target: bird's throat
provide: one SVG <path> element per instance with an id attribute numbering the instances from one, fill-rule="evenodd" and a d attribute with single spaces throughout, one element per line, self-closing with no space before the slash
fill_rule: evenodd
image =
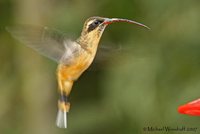
<path id="1" fill-rule="evenodd" d="M 100 36 L 102 35 L 95 35 L 91 36 L 87 35 L 86 36 L 82 36 L 77 40 L 78 44 L 80 44 L 81 47 L 89 53 L 92 53 L 90 54 L 95 55 L 97 50 L 100 39 Z"/>

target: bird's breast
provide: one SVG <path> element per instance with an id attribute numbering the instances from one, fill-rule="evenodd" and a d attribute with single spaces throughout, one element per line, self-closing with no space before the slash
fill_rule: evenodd
<path id="1" fill-rule="evenodd" d="M 90 66 L 93 60 L 95 55 L 91 54 L 87 52 L 83 52 L 81 53 L 72 59 L 72 60 L 71 64 L 60 64 L 58 67 L 58 75 L 59 79 L 66 80 L 71 80 L 73 81 L 79 78 L 82 73 Z"/>

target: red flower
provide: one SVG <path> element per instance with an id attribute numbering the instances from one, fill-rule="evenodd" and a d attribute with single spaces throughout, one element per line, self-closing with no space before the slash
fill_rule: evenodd
<path id="1" fill-rule="evenodd" d="M 184 105 L 178 107 L 178 112 L 182 114 L 186 114 L 194 116 L 200 116 L 200 99 L 196 99 L 198 100 L 195 100 Z"/>

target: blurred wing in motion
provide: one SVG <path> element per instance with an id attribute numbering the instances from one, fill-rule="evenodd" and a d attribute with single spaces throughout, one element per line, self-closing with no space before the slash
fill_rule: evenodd
<path id="1" fill-rule="evenodd" d="M 88 69 L 88 71 L 96 71 L 107 69 L 106 66 L 106 65 L 111 63 L 112 60 L 116 58 L 116 56 L 122 55 L 120 54 L 127 52 L 120 46 L 122 45 L 117 44 L 109 43 L 107 44 L 100 44 L 98 49 L 94 60 L 92 64 Z"/>
<path id="2" fill-rule="evenodd" d="M 122 49 L 121 45 L 113 44 L 109 43 L 111 44 L 104 45 L 100 45 L 98 50 L 97 53 L 96 57 L 95 58 L 96 61 L 94 62 L 99 62 L 103 61 L 108 60 L 113 57 L 117 54 L 124 52 L 122 50 Z"/>
<path id="3" fill-rule="evenodd" d="M 64 44 L 64 42 L 66 39 L 63 33 L 59 31 L 54 29 L 50 29 L 47 27 L 41 27 L 25 25 L 19 25 L 21 26 L 13 27 L 6 27 L 6 30 L 11 33 L 12 36 L 20 41 L 29 47 L 32 48 L 37 51 L 41 54 L 57 62 L 59 62 L 62 57 L 64 54 L 66 47 Z"/>

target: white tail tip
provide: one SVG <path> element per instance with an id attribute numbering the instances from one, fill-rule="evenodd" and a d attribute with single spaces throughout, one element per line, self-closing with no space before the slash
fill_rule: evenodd
<path id="1" fill-rule="evenodd" d="M 67 112 L 65 111 L 59 110 L 57 116 L 56 123 L 57 127 L 62 128 L 67 128 Z"/>

